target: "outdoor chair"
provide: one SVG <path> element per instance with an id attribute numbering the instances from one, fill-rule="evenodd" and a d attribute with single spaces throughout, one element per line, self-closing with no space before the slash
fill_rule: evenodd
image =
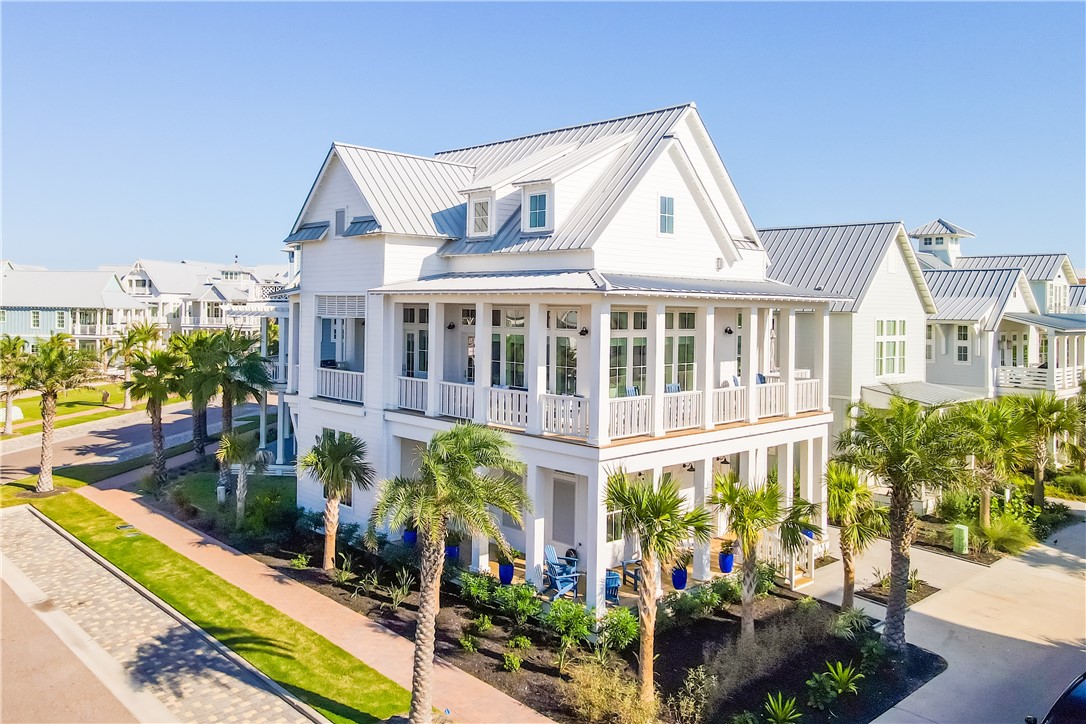
<path id="1" fill-rule="evenodd" d="M 605 600 L 614 603 L 619 603 L 618 593 L 621 583 L 620 575 L 615 571 L 609 569 L 606 573 L 605 584 Z"/>
<path id="2" fill-rule="evenodd" d="M 681 392 L 680 384 L 676 383 L 670 383 L 665 385 L 665 393 L 676 393 Z"/>
<path id="3" fill-rule="evenodd" d="M 640 394 L 639 389 L 635 386 L 626 386 L 624 396 L 627 397 L 639 396 Z"/>
<path id="4" fill-rule="evenodd" d="M 631 559 L 622 561 L 621 565 L 622 571 L 622 584 L 631 583 L 635 592 L 638 591 L 641 577 L 641 563 L 640 559 Z"/>
<path id="5" fill-rule="evenodd" d="M 756 384 L 763 385 L 767 383 L 765 375 L 761 373 L 756 373 Z"/>
<path id="6" fill-rule="evenodd" d="M 552 600 L 562 597 L 568 592 L 572 591 L 576 600 L 578 594 L 577 589 L 578 579 L 582 575 L 577 569 L 578 558 L 558 556 L 552 545 L 545 545 L 544 552 L 545 576 L 549 583 L 543 592 L 554 589 L 555 593 Z"/>

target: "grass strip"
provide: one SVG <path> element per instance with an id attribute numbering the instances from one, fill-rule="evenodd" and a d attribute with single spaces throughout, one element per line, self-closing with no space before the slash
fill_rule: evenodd
<path id="1" fill-rule="evenodd" d="M 285 688 L 335 722 L 376 722 L 407 711 L 410 703 L 409 692 L 311 630 L 188 559 L 146 534 L 128 538 L 125 531 L 116 530 L 124 521 L 81 496 L 69 494 L 33 501 L 36 508 Z"/>
<path id="2" fill-rule="evenodd" d="M 112 402 L 118 405 L 122 404 L 124 395 L 120 382 L 83 389 L 72 390 L 61 394 L 58 398 L 57 414 L 60 415 L 82 411 L 90 407 L 103 407 L 102 400 L 102 393 L 108 391 Z M 33 395 L 16 399 L 14 404 L 23 412 L 23 421 L 36 420 L 41 420 L 40 395 Z"/>

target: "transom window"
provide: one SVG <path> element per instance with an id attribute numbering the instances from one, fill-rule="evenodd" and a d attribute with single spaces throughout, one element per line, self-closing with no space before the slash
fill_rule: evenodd
<path id="1" fill-rule="evenodd" d="M 471 229 L 473 235 L 486 235 L 490 233 L 490 200 L 477 200 L 472 203 L 472 210 Z"/>
<path id="2" fill-rule="evenodd" d="M 544 191 L 539 193 L 534 193 L 529 196 L 529 228 L 536 229 L 547 228 L 547 195 Z"/>
<path id="3" fill-rule="evenodd" d="M 875 368 L 877 376 L 899 374 L 905 374 L 906 320 L 876 320 Z"/>
<path id="4" fill-rule="evenodd" d="M 664 234 L 674 234 L 674 197 L 666 196 L 659 196 L 659 233 Z"/>
<path id="5" fill-rule="evenodd" d="M 968 363 L 970 360 L 970 349 L 969 345 L 970 335 L 970 330 L 968 325 L 957 325 L 956 332 L 956 361 L 960 363 Z"/>

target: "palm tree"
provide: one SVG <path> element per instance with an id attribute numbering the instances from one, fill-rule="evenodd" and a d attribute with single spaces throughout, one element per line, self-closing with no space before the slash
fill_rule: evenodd
<path id="1" fill-rule="evenodd" d="M 854 604 L 855 574 L 854 556 L 865 551 L 877 537 L 886 533 L 888 527 L 885 509 L 875 506 L 869 486 L 861 483 L 855 470 L 842 463 L 831 461 L 827 467 L 826 477 L 828 493 L 828 514 L 831 520 L 840 527 L 840 548 L 844 574 L 841 609 L 853 608 Z"/>
<path id="2" fill-rule="evenodd" d="M 366 458 L 366 446 L 365 442 L 347 433 L 341 432 L 337 435 L 329 434 L 316 437 L 316 444 L 298 462 L 299 469 L 314 476 L 323 487 L 326 500 L 324 515 L 325 544 L 322 568 L 329 571 L 334 568 L 336 553 L 336 537 L 338 530 L 340 500 L 356 487 L 364 491 L 372 487 L 376 473 Z"/>
<path id="3" fill-rule="evenodd" d="M 248 482 L 248 474 L 251 468 L 255 473 L 260 473 L 266 464 L 266 454 L 259 447 L 259 437 L 253 433 L 226 433 L 221 437 L 216 456 L 223 469 L 228 471 L 231 465 L 235 464 L 239 466 L 236 490 L 236 507 L 235 526 L 240 527 L 244 519 Z"/>
<path id="4" fill-rule="evenodd" d="M 24 388 L 39 391 L 42 420 L 42 440 L 40 468 L 36 488 L 37 492 L 48 492 L 53 490 L 53 477 L 52 452 L 57 401 L 60 394 L 69 390 L 91 387 L 92 382 L 100 378 L 100 366 L 93 351 L 77 349 L 69 335 L 56 333 L 40 344 L 37 351 L 29 356 L 24 365 Z"/>
<path id="5" fill-rule="evenodd" d="M 130 382 L 132 364 L 137 354 L 147 349 L 158 339 L 159 331 L 157 326 L 151 323 L 138 323 L 131 326 L 118 338 L 107 342 L 105 350 L 107 355 L 107 363 L 114 366 L 118 365 L 123 369 L 125 383 Z M 128 385 L 122 385 L 124 390 L 124 396 L 122 408 L 126 410 L 132 409 L 132 397 Z"/>
<path id="6" fill-rule="evenodd" d="M 215 334 L 209 366 L 215 386 L 221 391 L 222 411 L 222 434 L 229 433 L 233 427 L 233 409 L 235 404 L 242 404 L 271 386 L 271 380 L 264 359 L 256 348 L 259 342 L 256 336 L 234 329 L 228 329 Z M 222 485 L 228 481 L 228 470 L 221 466 L 219 476 Z"/>
<path id="7" fill-rule="evenodd" d="M 762 486 L 746 487 L 733 472 L 726 475 L 716 475 L 714 482 L 715 493 L 710 503 L 722 507 L 727 517 L 729 530 L 735 535 L 741 551 L 743 580 L 741 610 L 741 636 L 745 638 L 754 635 L 754 614 L 753 605 L 758 585 L 757 548 L 764 533 L 775 528 L 783 551 L 790 555 L 797 553 L 806 543 L 805 531 L 818 535 L 822 530 L 812 521 L 818 513 L 818 506 L 797 497 L 791 506 L 785 506 L 779 487 L 775 482 L 767 482 Z"/>
<path id="8" fill-rule="evenodd" d="M 445 535 L 450 532 L 466 536 L 485 536 L 495 541 L 500 549 L 509 550 L 497 516 L 504 513 L 519 524 L 530 503 L 518 478 L 524 465 L 512 457 L 510 440 L 500 431 L 472 424 L 459 424 L 448 430 L 435 433 L 420 456 L 418 475 L 414 478 L 398 477 L 382 482 L 370 520 L 366 542 L 375 546 L 377 528 L 383 524 L 395 529 L 413 521 L 417 530 L 420 555 L 420 598 L 415 638 L 410 721 L 414 724 L 431 722 L 432 681 L 436 618 L 439 608 L 438 594 L 444 562 Z"/>
<path id="9" fill-rule="evenodd" d="M 654 638 L 656 619 L 657 564 L 672 564 L 690 540 L 703 545 L 709 540 L 712 532 L 712 513 L 700 506 L 684 511 L 685 501 L 670 474 L 663 475 L 657 490 L 651 480 L 633 481 L 624 470 L 619 469 L 608 476 L 606 500 L 607 509 L 617 511 L 625 536 L 638 542 L 641 558 L 641 576 L 638 605 L 640 632 L 639 681 L 641 702 L 650 703 L 655 699 L 654 673 Z"/>
<path id="10" fill-rule="evenodd" d="M 207 430 L 207 407 L 211 400 L 218 392 L 218 379 L 213 347 L 214 337 L 205 330 L 192 330 L 182 334 L 177 334 L 170 337 L 170 348 L 180 355 L 184 369 L 184 385 L 185 391 L 191 402 L 193 448 L 198 460 L 202 461 L 206 456 Z"/>
<path id="11" fill-rule="evenodd" d="M 4 385 L 5 418 L 3 435 L 11 435 L 13 431 L 13 412 L 15 395 L 23 388 L 24 367 L 28 357 L 25 340 L 18 336 L 13 337 L 5 333 L 0 340 L 0 384 Z"/>
<path id="12" fill-rule="evenodd" d="M 1022 422 L 1023 429 L 1033 448 L 1032 460 L 1034 472 L 1034 504 L 1039 507 L 1044 506 L 1044 476 L 1049 460 L 1049 446 L 1057 436 L 1076 434 L 1081 421 L 1081 411 L 1075 401 L 1057 398 L 1053 393 L 1043 392 L 1033 395 L 1013 396 L 1011 402 Z"/>
<path id="13" fill-rule="evenodd" d="M 974 482 L 980 493 L 979 523 L 984 528 L 991 526 L 991 497 L 993 488 L 1001 484 L 1029 460 L 1031 453 L 1031 447 L 1014 402 L 1009 397 L 996 400 L 980 400 L 959 405 L 955 412 L 970 437 L 969 443 L 975 462 L 973 474 Z"/>
<path id="14" fill-rule="evenodd" d="M 154 350 L 138 350 L 131 361 L 132 379 L 123 383 L 125 391 L 137 400 L 146 400 L 146 411 L 151 420 L 152 446 L 152 475 L 157 486 L 164 485 L 166 478 L 166 462 L 164 438 L 162 424 L 162 408 L 171 396 L 183 392 L 183 373 L 180 356 L 168 349 L 156 349 Z"/>
<path id="15" fill-rule="evenodd" d="M 888 409 L 879 409 L 863 402 L 855 406 L 850 426 L 841 433 L 837 442 L 839 461 L 886 483 L 890 489 L 889 521 L 891 552 L 890 572 L 891 577 L 883 640 L 889 650 L 904 654 L 906 598 L 910 568 L 910 547 L 915 534 L 915 515 L 911 503 L 923 487 L 940 488 L 963 478 L 965 456 L 968 452 L 968 438 L 955 416 L 946 414 L 946 409 L 938 406 L 926 407 L 895 395 L 891 398 Z"/>

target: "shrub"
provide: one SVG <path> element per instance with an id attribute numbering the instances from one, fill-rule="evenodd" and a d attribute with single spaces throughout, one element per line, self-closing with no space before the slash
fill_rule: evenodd
<path id="1" fill-rule="evenodd" d="M 418 551 L 414 548 L 403 545 L 399 543 L 388 543 L 380 548 L 378 555 L 382 562 L 386 564 L 389 568 L 396 570 L 405 568 L 413 570 L 418 570 L 419 566 Z"/>
<path id="2" fill-rule="evenodd" d="M 808 693 L 808 706 L 819 710 L 823 710 L 835 701 L 838 696 L 836 689 L 825 672 L 820 673 L 816 672 L 805 683 Z"/>
<path id="3" fill-rule="evenodd" d="M 977 493 L 965 489 L 955 488 L 950 488 L 943 491 L 936 505 L 936 516 L 947 522 L 954 523 L 969 523 L 979 518 L 980 498 Z"/>
<path id="4" fill-rule="evenodd" d="M 742 598 L 742 587 L 736 574 L 729 574 L 724 576 L 714 579 L 711 585 L 712 589 L 720 598 L 721 602 L 721 606 L 729 604 L 737 604 L 741 602 Z"/>
<path id="5" fill-rule="evenodd" d="M 384 606 L 390 610 L 396 610 L 410 594 L 410 589 L 414 582 L 414 578 L 407 568 L 401 568 L 397 574 L 395 583 L 385 587 L 384 591 L 390 600 Z"/>
<path id="6" fill-rule="evenodd" d="M 873 674 L 886 659 L 887 653 L 885 647 L 879 639 L 875 638 L 869 638 L 862 643 L 861 648 L 861 655 L 860 670 L 866 674 Z"/>
<path id="7" fill-rule="evenodd" d="M 498 583 L 494 577 L 488 574 L 482 574 L 467 572 L 463 572 L 460 577 L 460 594 L 468 604 L 473 606 L 486 605 L 492 602 L 494 592 Z"/>
<path id="8" fill-rule="evenodd" d="M 338 585 L 344 586 L 357 576 L 349 570 L 341 569 L 334 569 L 331 574 L 334 582 Z"/>
<path id="9" fill-rule="evenodd" d="M 473 653 L 478 651 L 478 640 L 473 636 L 469 634 L 465 634 L 457 641 L 463 650 L 469 653 Z"/>
<path id="10" fill-rule="evenodd" d="M 992 520 L 989 526 L 974 525 L 972 532 L 981 548 L 1017 555 L 1033 544 L 1034 541 L 1029 524 L 1006 514 Z"/>
<path id="11" fill-rule="evenodd" d="M 310 555 L 303 553 L 298 553 L 290 562 L 291 567 L 295 569 L 304 569 L 308 567 L 311 559 Z"/>
<path id="12" fill-rule="evenodd" d="M 354 586 L 354 590 L 351 595 L 351 599 L 360 594 L 365 595 L 378 589 L 378 576 L 376 571 L 368 571 L 360 576 L 357 583 Z"/>
<path id="13" fill-rule="evenodd" d="M 805 596 L 796 602 L 796 606 L 799 610 L 808 611 L 820 607 L 819 601 L 811 596 Z"/>
<path id="14" fill-rule="evenodd" d="M 571 650 L 589 640 L 595 621 L 594 615 L 576 602 L 562 598 L 553 601 L 549 610 L 542 619 L 545 628 L 559 639 L 558 666 L 560 672 L 564 671 Z"/>
<path id="15" fill-rule="evenodd" d="M 1072 473 L 1068 474 L 1063 474 L 1056 477 L 1053 482 L 1055 487 L 1072 493 L 1079 496 L 1086 496 L 1086 474 L 1080 473 Z"/>
<path id="16" fill-rule="evenodd" d="M 705 666 L 698 666 L 689 670 L 679 691 L 667 698 L 664 705 L 672 720 L 678 724 L 700 724 L 706 713 L 707 706 L 715 683 L 715 677 L 709 673 Z"/>
<path id="17" fill-rule="evenodd" d="M 515 672 L 520 669 L 522 662 L 521 658 L 516 654 L 509 652 L 504 652 L 502 656 L 502 669 L 508 672 Z"/>
<path id="18" fill-rule="evenodd" d="M 833 663 L 827 662 L 827 670 L 826 675 L 827 679 L 837 695 L 841 696 L 847 693 L 852 694 L 858 694 L 858 682 L 866 677 L 853 667 L 851 663 L 847 666 L 840 662 Z"/>
<path id="19" fill-rule="evenodd" d="M 760 724 L 760 722 L 756 715 L 749 711 L 744 711 L 734 715 L 730 721 L 730 724 Z"/>
<path id="20" fill-rule="evenodd" d="M 632 611 L 625 607 L 619 606 L 610 609 L 599 622 L 597 631 L 599 646 L 606 650 L 623 651 L 639 636 L 639 621 Z"/>
<path id="21" fill-rule="evenodd" d="M 531 641 L 527 636 L 521 635 L 516 635 L 511 637 L 507 643 L 507 647 L 511 649 L 518 650 L 528 649 L 532 646 Z"/>
<path id="22" fill-rule="evenodd" d="M 789 724 L 802 718 L 794 697 L 785 700 L 782 692 L 778 692 L 775 698 L 772 694 L 767 694 L 767 700 L 764 705 L 766 713 L 766 719 L 769 724 Z"/>
<path id="23" fill-rule="evenodd" d="M 835 637 L 847 640 L 854 640 L 856 636 L 870 629 L 871 623 L 868 617 L 861 609 L 851 608 L 842 611 L 834 618 L 831 627 L 831 632 Z"/>
<path id="24" fill-rule="evenodd" d="M 766 597 L 773 588 L 775 584 L 775 579 L 778 573 L 776 568 L 772 563 L 765 561 L 761 561 L 757 563 L 757 579 L 756 596 L 761 597 Z"/>
<path id="25" fill-rule="evenodd" d="M 476 632 L 481 634 L 493 628 L 493 624 L 489 615 L 481 614 L 473 620 L 473 626 Z"/>
<path id="26" fill-rule="evenodd" d="M 501 586 L 493 591 L 492 600 L 495 606 L 505 615 L 513 620 L 516 626 L 520 627 L 525 625 L 529 618 L 538 614 L 542 606 L 541 601 L 537 598 L 534 588 L 528 583 L 508 586 Z"/>
<path id="27" fill-rule="evenodd" d="M 694 614 L 695 618 L 701 618 L 709 616 L 721 606 L 721 597 L 709 586 L 700 586 L 691 590 L 688 595 L 694 601 Z"/>
<path id="28" fill-rule="evenodd" d="M 192 502 L 191 497 L 186 489 L 179 485 L 173 487 L 169 489 L 168 498 L 173 505 L 178 515 L 184 520 L 189 520 L 198 515 L 200 511 Z"/>
<path id="29" fill-rule="evenodd" d="M 1031 525 L 1032 533 L 1037 540 L 1043 540 L 1056 530 L 1062 527 L 1072 520 L 1071 509 L 1066 504 L 1048 500 Z"/>
<path id="30" fill-rule="evenodd" d="M 888 591 L 891 585 L 891 574 L 888 572 L 885 573 L 880 569 L 876 567 L 872 569 L 875 580 L 875 584 L 885 591 Z M 910 572 L 907 585 L 907 591 L 911 592 L 915 591 L 919 583 L 924 582 L 919 577 L 918 569 L 914 568 Z"/>
<path id="31" fill-rule="evenodd" d="M 656 721 L 656 711 L 652 707 L 641 704 L 636 682 L 626 677 L 619 667 L 602 665 L 590 659 L 570 669 L 570 684 L 562 689 L 567 702 L 578 720 L 592 724 L 599 722 L 609 722 L 615 724 L 650 724 Z"/>

